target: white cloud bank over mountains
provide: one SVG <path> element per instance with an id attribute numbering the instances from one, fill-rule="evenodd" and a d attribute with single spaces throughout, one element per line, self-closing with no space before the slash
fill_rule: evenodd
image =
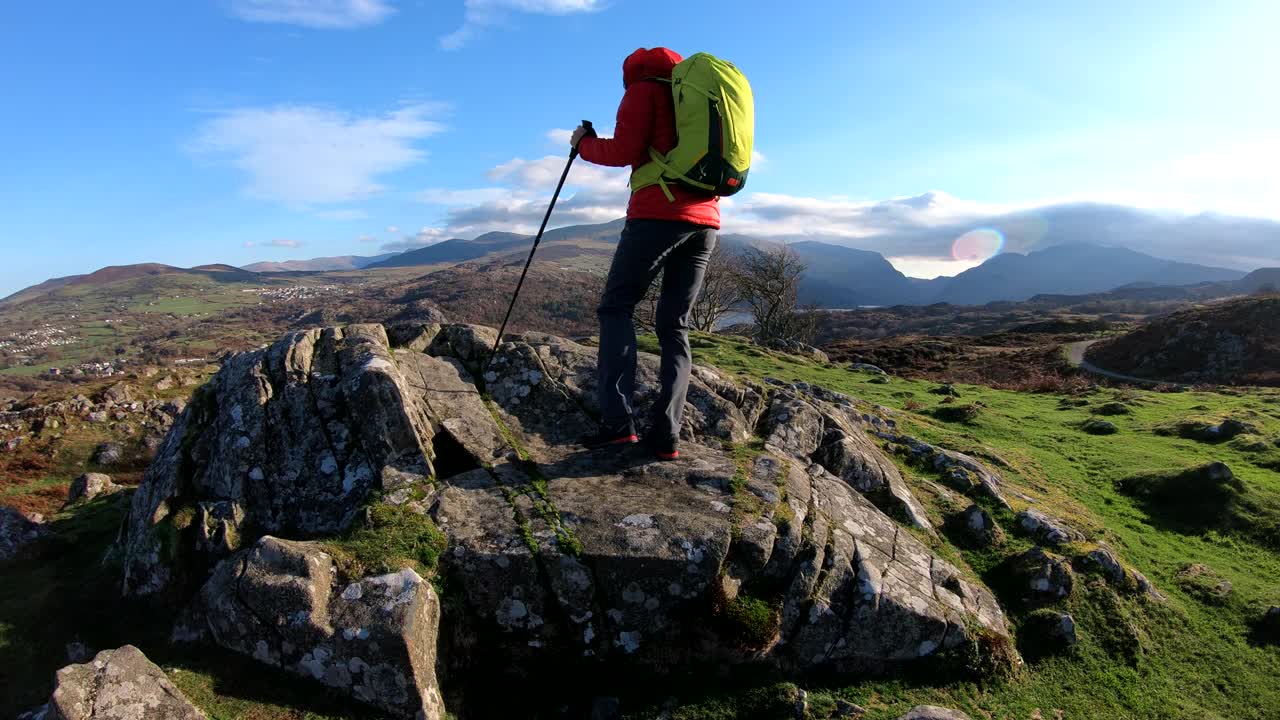
<path id="1" fill-rule="evenodd" d="M 1280 222 L 1164 209 L 1176 205 L 1165 198 L 1130 195 L 1083 195 L 1021 203 L 988 203 L 963 200 L 937 190 L 918 195 L 875 201 L 756 192 L 721 200 L 724 232 L 788 241 L 815 240 L 880 252 L 906 274 L 917 277 L 952 275 L 980 264 L 987 256 L 967 255 L 957 249 L 956 241 L 981 229 L 992 250 L 1024 252 L 1072 241 L 1127 247 L 1159 257 L 1247 270 L 1263 266 L 1280 266 Z M 493 168 L 488 174 L 493 186 L 460 190 L 431 188 L 418 194 L 419 201 L 444 207 L 443 222 L 383 246 L 384 251 L 404 250 L 455 237 L 468 238 L 493 230 L 533 233 L 541 221 L 566 158 L 553 155 L 534 160 L 516 158 Z M 627 171 L 575 163 L 554 214 L 552 226 L 606 222 L 624 215 L 628 198 Z"/>

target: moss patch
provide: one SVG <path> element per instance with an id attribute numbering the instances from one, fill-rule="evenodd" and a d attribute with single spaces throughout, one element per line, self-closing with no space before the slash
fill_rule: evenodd
<path id="1" fill-rule="evenodd" d="M 350 530 L 341 538 L 324 542 L 324 548 L 331 554 L 344 577 L 352 579 L 393 572 L 407 567 L 412 568 L 425 578 L 434 574 L 440 555 L 446 547 L 446 539 L 442 532 L 425 516 L 406 507 L 375 502 L 367 508 L 364 519 Z"/>

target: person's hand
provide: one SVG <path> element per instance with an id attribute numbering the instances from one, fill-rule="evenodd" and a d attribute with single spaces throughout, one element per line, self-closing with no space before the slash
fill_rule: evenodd
<path id="1" fill-rule="evenodd" d="M 571 137 L 571 141 L 570 142 L 571 148 L 576 149 L 581 139 L 591 134 L 586 128 L 580 125 L 574 131 Z"/>

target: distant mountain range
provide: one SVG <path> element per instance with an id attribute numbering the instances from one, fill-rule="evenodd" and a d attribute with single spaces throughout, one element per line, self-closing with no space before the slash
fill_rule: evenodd
<path id="1" fill-rule="evenodd" d="M 969 231 L 981 228 L 998 232 L 1006 252 L 1027 253 L 1059 245 L 1085 243 L 1133 250 L 1150 255 L 1183 262 L 1248 271 L 1258 267 L 1280 265 L 1280 221 L 1230 216 L 1214 213 L 1189 214 L 1089 202 L 1072 202 L 994 214 L 941 193 L 931 192 L 920 196 L 879 202 L 863 210 L 857 218 L 850 220 L 860 231 L 857 238 L 826 235 L 799 235 L 773 238 L 782 241 L 812 240 L 877 252 L 890 256 L 940 257 L 949 254 L 954 240 Z M 796 224 L 808 225 L 809 216 L 792 217 Z"/>
<path id="2" fill-rule="evenodd" d="M 395 256 L 398 253 L 384 253 L 379 255 L 367 256 L 347 255 L 315 258 L 304 260 L 293 260 L 273 262 L 268 261 L 254 263 L 241 267 L 247 271 L 260 273 L 281 272 L 317 272 L 361 269 Z"/>
<path id="3" fill-rule="evenodd" d="M 471 240 L 451 239 L 413 250 L 403 252 L 368 266 L 372 269 L 463 262 L 515 251 L 527 252 L 533 237 L 507 232 L 490 232 Z M 616 243 L 625 220 L 620 219 L 608 223 L 588 225 L 571 226 L 550 230 L 545 233 L 540 245 Z"/>
<path id="4" fill-rule="evenodd" d="M 807 266 L 800 292 L 800 301 L 834 309 L 871 305 L 925 305 L 939 303 L 970 305 L 1044 297 L 1096 294 L 1121 289 L 1136 294 L 1183 293 L 1168 288 L 1185 287 L 1194 296 L 1252 292 L 1261 287 L 1280 283 L 1280 268 L 1263 269 L 1248 275 L 1242 270 L 1161 259 L 1129 248 L 1080 241 L 1062 242 L 1027 252 L 1006 251 L 959 275 L 925 280 L 906 277 L 878 252 L 852 248 L 833 242 L 797 239 L 789 243 Z M 375 272 L 382 269 L 422 267 L 424 272 L 461 263 L 523 257 L 533 238 L 518 233 L 490 232 L 470 240 L 457 238 L 409 251 L 371 256 L 340 256 L 291 261 L 255 263 L 238 269 L 227 265 L 209 265 L 186 269 L 158 264 L 112 266 L 93 273 L 52 279 L 5 298 L 4 303 L 21 301 L 68 285 L 111 282 L 132 277 L 173 273 L 199 273 L 216 279 L 255 282 L 260 273 L 320 273 L 334 271 Z M 542 261 L 577 262 L 579 267 L 603 267 L 616 244 L 623 219 L 607 223 L 563 227 L 546 232 L 538 256 Z M 1091 225 L 1061 207 L 1050 236 L 1111 237 L 1115 228 Z M 728 247 L 767 246 L 778 240 L 729 233 L 720 239 Z M 1144 215 L 1139 212 L 1116 212 L 1113 218 L 1122 225 Z M 1219 226 L 1226 234 L 1243 232 L 1235 221 Z M 1265 222 L 1249 223 L 1250 232 L 1260 232 Z M 1206 234 L 1202 244 L 1211 248 L 1215 240 Z M 1276 255 L 1278 244 L 1265 252 Z"/>

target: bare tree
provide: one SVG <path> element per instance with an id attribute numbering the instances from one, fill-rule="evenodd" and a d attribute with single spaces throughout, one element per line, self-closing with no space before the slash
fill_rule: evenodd
<path id="1" fill-rule="evenodd" d="M 748 247 L 741 256 L 737 283 L 742 300 L 751 310 L 755 322 L 757 339 L 764 344 L 773 344 L 793 342 L 810 343 L 816 330 L 816 314 L 808 309 L 799 307 L 798 290 L 800 278 L 806 267 L 796 252 L 786 245 L 773 245 L 764 248 Z"/>
<path id="2" fill-rule="evenodd" d="M 691 329 L 703 332 L 712 332 L 717 322 L 742 300 L 737 276 L 739 262 L 737 253 L 717 242 L 709 258 L 700 292 L 691 309 L 689 321 Z M 655 326 L 657 305 L 664 275 L 660 272 L 636 307 L 634 316 L 636 324 L 643 329 L 652 330 Z"/>
<path id="3" fill-rule="evenodd" d="M 691 310 L 690 321 L 692 329 L 703 332 L 712 332 L 720 319 L 742 300 L 739 276 L 741 270 L 739 254 L 726 246 L 721 242 L 717 242 L 709 258 L 700 292 Z"/>

